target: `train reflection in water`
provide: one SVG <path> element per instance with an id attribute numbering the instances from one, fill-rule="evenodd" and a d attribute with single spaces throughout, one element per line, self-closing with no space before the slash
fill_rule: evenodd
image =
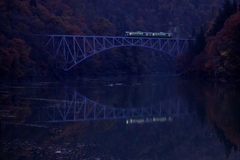
<path id="1" fill-rule="evenodd" d="M 135 123 L 140 124 L 144 123 L 159 122 L 168 122 L 166 121 L 171 122 L 173 121 L 173 117 L 171 116 L 166 116 L 164 117 L 154 117 L 138 118 L 131 118 L 126 120 L 126 124 L 137 124 Z"/>

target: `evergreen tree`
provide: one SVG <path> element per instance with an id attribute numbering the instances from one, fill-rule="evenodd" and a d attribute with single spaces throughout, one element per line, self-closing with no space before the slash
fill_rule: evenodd
<path id="1" fill-rule="evenodd" d="M 204 50 L 206 43 L 204 32 L 203 26 L 201 26 L 200 31 L 200 32 L 197 36 L 196 38 L 197 42 L 198 42 L 196 48 L 197 46 L 198 51 L 201 52 Z"/>
<path id="2" fill-rule="evenodd" d="M 214 24 L 208 34 L 208 36 L 214 36 L 222 29 L 225 22 L 232 14 L 236 13 L 237 9 L 237 4 L 235 0 L 234 1 L 232 4 L 230 1 L 231 0 L 225 0 L 223 5 L 223 9 L 220 9 L 217 17 L 214 23 Z"/>
<path id="3" fill-rule="evenodd" d="M 238 8 L 236 0 L 234 0 L 232 6 L 232 8 L 233 14 L 237 12 Z"/>
<path id="4" fill-rule="evenodd" d="M 30 6 L 38 7 L 37 6 L 36 0 L 30 0 L 29 5 L 30 3 Z"/>
<path id="5" fill-rule="evenodd" d="M 204 49 L 206 45 L 206 40 L 203 27 L 202 25 L 198 34 L 197 32 L 195 44 L 190 48 L 190 51 L 193 57 L 199 54 L 204 51 Z"/>

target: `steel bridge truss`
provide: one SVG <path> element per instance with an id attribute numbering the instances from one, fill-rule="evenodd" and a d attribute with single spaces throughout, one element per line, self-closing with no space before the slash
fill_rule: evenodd
<path id="1" fill-rule="evenodd" d="M 67 95 L 66 100 L 58 101 L 54 101 L 46 100 L 49 104 L 44 106 L 48 106 L 43 108 L 41 106 L 39 113 L 41 113 L 41 118 L 37 121 L 46 122 L 60 122 L 77 121 L 98 120 L 121 119 L 137 118 L 154 117 L 181 116 L 190 114 L 189 112 L 187 103 L 180 98 L 174 98 L 167 100 L 161 102 L 161 103 L 150 106 L 143 107 L 139 108 L 116 108 L 104 105 L 96 102 L 85 97 L 75 92 L 71 95 Z"/>
<path id="2" fill-rule="evenodd" d="M 47 41 L 46 46 L 51 48 L 50 50 L 54 55 L 54 57 L 63 63 L 63 69 L 67 71 L 73 67 L 87 58 L 93 55 L 102 51 L 117 47 L 126 46 L 134 46 L 150 48 L 163 53 L 171 56 L 176 57 L 188 49 L 189 42 L 193 40 L 188 39 L 178 38 L 159 38 L 137 37 L 129 37 L 107 36 L 85 36 L 63 35 L 50 35 L 47 37 L 51 37 Z"/>

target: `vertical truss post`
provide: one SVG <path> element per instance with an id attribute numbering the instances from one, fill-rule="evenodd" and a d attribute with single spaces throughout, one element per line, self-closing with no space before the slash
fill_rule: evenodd
<path id="1" fill-rule="evenodd" d="M 73 56 L 75 60 L 74 61 L 78 60 L 77 59 L 76 50 L 76 41 L 75 37 L 72 37 L 73 49 Z"/>
<path id="2" fill-rule="evenodd" d="M 87 58 L 86 53 L 86 37 L 83 37 L 83 48 L 84 58 Z"/>

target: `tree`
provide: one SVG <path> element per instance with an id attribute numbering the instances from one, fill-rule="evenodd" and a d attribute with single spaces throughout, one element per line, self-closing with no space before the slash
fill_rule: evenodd
<path id="1" fill-rule="evenodd" d="M 0 73 L 1 77 L 0 75 L 1 78 L 5 78 L 9 77 L 11 69 L 11 66 L 13 59 L 12 55 L 11 55 L 7 49 L 1 48 L 0 49 Z"/>
<path id="2" fill-rule="evenodd" d="M 93 31 L 95 35 L 115 35 L 116 33 L 116 31 L 114 25 L 107 19 L 103 17 L 97 17 L 95 22 L 90 26 L 91 30 Z"/>
<path id="3" fill-rule="evenodd" d="M 240 54 L 239 56 L 240 50 L 239 44 L 240 42 L 240 29 L 239 31 L 240 25 L 240 12 L 237 12 L 237 13 L 229 18 L 225 23 L 223 29 L 219 32 L 218 32 L 216 36 L 209 39 L 207 45 L 206 49 L 208 61 L 209 62 L 213 65 L 209 66 L 210 71 L 211 70 L 216 70 L 213 72 L 217 73 L 217 76 L 222 76 L 226 78 L 230 76 L 231 77 L 238 77 L 239 79 L 240 71 Z"/>
<path id="4" fill-rule="evenodd" d="M 194 48 L 192 52 L 195 52 L 192 54 L 197 55 L 202 52 L 203 52 L 206 45 L 206 41 L 205 34 L 203 27 L 203 26 L 200 27 L 200 31 L 196 36 L 196 40 L 195 44 L 193 48 Z"/>
<path id="5" fill-rule="evenodd" d="M 212 27 L 208 33 L 208 36 L 215 36 L 223 27 L 224 23 L 232 14 L 236 13 L 237 9 L 236 1 L 234 0 L 233 4 L 232 2 L 231 4 L 230 0 L 225 0 L 223 5 L 223 9 L 220 9 L 217 17 Z"/>
<path id="6" fill-rule="evenodd" d="M 22 78 L 27 75 L 24 75 L 31 70 L 34 64 L 34 62 L 29 58 L 30 48 L 27 46 L 26 45 L 24 40 L 15 38 L 9 41 L 9 46 L 8 50 L 11 55 L 12 55 L 13 59 L 11 66 L 12 70 L 11 76 L 13 77 L 11 78 Z"/>
<path id="7" fill-rule="evenodd" d="M 34 6 L 36 9 L 37 5 L 36 0 L 30 0 L 29 4 L 31 5 L 29 6 Z"/>

